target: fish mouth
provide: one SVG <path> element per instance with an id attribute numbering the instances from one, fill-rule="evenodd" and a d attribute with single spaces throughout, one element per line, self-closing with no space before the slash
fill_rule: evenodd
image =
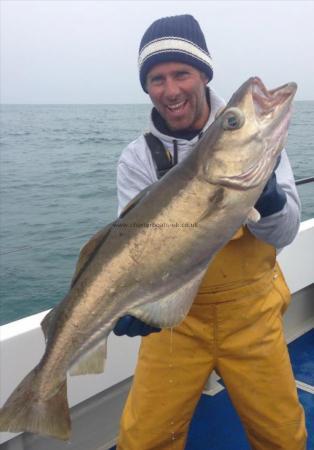
<path id="1" fill-rule="evenodd" d="M 272 90 L 268 90 L 259 77 L 252 77 L 244 85 L 244 96 L 247 95 L 251 96 L 256 121 L 258 125 L 259 133 L 259 140 L 263 142 L 263 153 L 258 161 L 254 160 L 241 174 L 220 178 L 225 185 L 240 189 L 246 189 L 251 188 L 266 182 L 269 176 L 274 169 L 287 137 L 288 128 L 292 112 L 292 101 L 295 95 L 297 88 L 297 84 L 293 82 L 288 83 Z"/>
<path id="2" fill-rule="evenodd" d="M 257 184 L 261 182 L 265 175 L 271 173 L 284 146 L 287 138 L 289 125 L 292 113 L 292 102 L 297 89 L 297 84 L 294 82 L 287 83 L 279 87 L 272 90 L 267 90 L 263 83 L 258 77 L 254 77 L 252 81 L 252 98 L 255 109 L 256 118 L 259 123 L 262 138 L 264 142 L 264 151 L 260 160 L 256 167 L 248 171 L 251 175 L 255 176 L 255 180 Z M 245 176 L 249 178 L 248 172 Z"/>
<path id="3" fill-rule="evenodd" d="M 291 115 L 291 104 L 297 89 L 297 84 L 293 82 L 288 83 L 272 90 L 267 90 L 260 78 L 256 77 L 251 79 L 252 98 L 255 109 L 256 118 L 260 121 L 263 121 L 271 119 L 276 119 L 281 120 L 283 115 L 287 114 Z"/>

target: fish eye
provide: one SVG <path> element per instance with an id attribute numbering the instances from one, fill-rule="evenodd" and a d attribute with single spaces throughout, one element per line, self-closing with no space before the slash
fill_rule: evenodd
<path id="1" fill-rule="evenodd" d="M 243 112 L 238 108 L 233 107 L 235 108 L 230 108 L 225 111 L 222 116 L 222 125 L 223 129 L 228 130 L 233 130 L 238 129 L 242 127 L 245 121 L 245 118 Z"/>

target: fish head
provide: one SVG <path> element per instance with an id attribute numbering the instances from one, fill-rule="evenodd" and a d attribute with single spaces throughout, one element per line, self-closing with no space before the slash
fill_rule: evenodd
<path id="1" fill-rule="evenodd" d="M 203 167 L 205 171 L 205 176 L 211 183 L 229 186 L 239 189 L 248 189 L 258 186 L 263 187 L 266 183 L 275 167 L 286 140 L 292 109 L 292 103 L 297 87 L 296 83 L 291 82 L 272 90 L 267 90 L 261 80 L 257 77 L 252 77 L 245 82 L 233 95 L 226 106 L 217 116 L 213 123 L 204 135 L 204 140 L 201 145 L 206 154 Z"/>

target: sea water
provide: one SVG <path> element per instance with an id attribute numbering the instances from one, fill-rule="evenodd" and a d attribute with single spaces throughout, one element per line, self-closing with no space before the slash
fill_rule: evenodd
<path id="1" fill-rule="evenodd" d="M 148 128 L 149 105 L 1 105 L 0 202 L 0 325 L 48 309 L 60 301 L 67 292 L 80 248 L 92 234 L 116 217 L 117 211 L 116 182 L 116 167 L 118 158 L 124 147 Z M 287 144 L 287 149 L 296 178 L 302 178 L 314 175 L 314 102 L 296 102 Z M 298 187 L 303 206 L 302 219 L 314 217 L 314 183 Z"/>

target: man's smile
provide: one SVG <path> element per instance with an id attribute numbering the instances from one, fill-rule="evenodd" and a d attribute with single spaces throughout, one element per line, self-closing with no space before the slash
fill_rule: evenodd
<path id="1" fill-rule="evenodd" d="M 184 100 L 184 101 L 179 102 L 175 104 L 165 106 L 172 112 L 179 112 L 183 110 L 185 105 L 186 105 L 187 101 L 188 100 Z"/>

